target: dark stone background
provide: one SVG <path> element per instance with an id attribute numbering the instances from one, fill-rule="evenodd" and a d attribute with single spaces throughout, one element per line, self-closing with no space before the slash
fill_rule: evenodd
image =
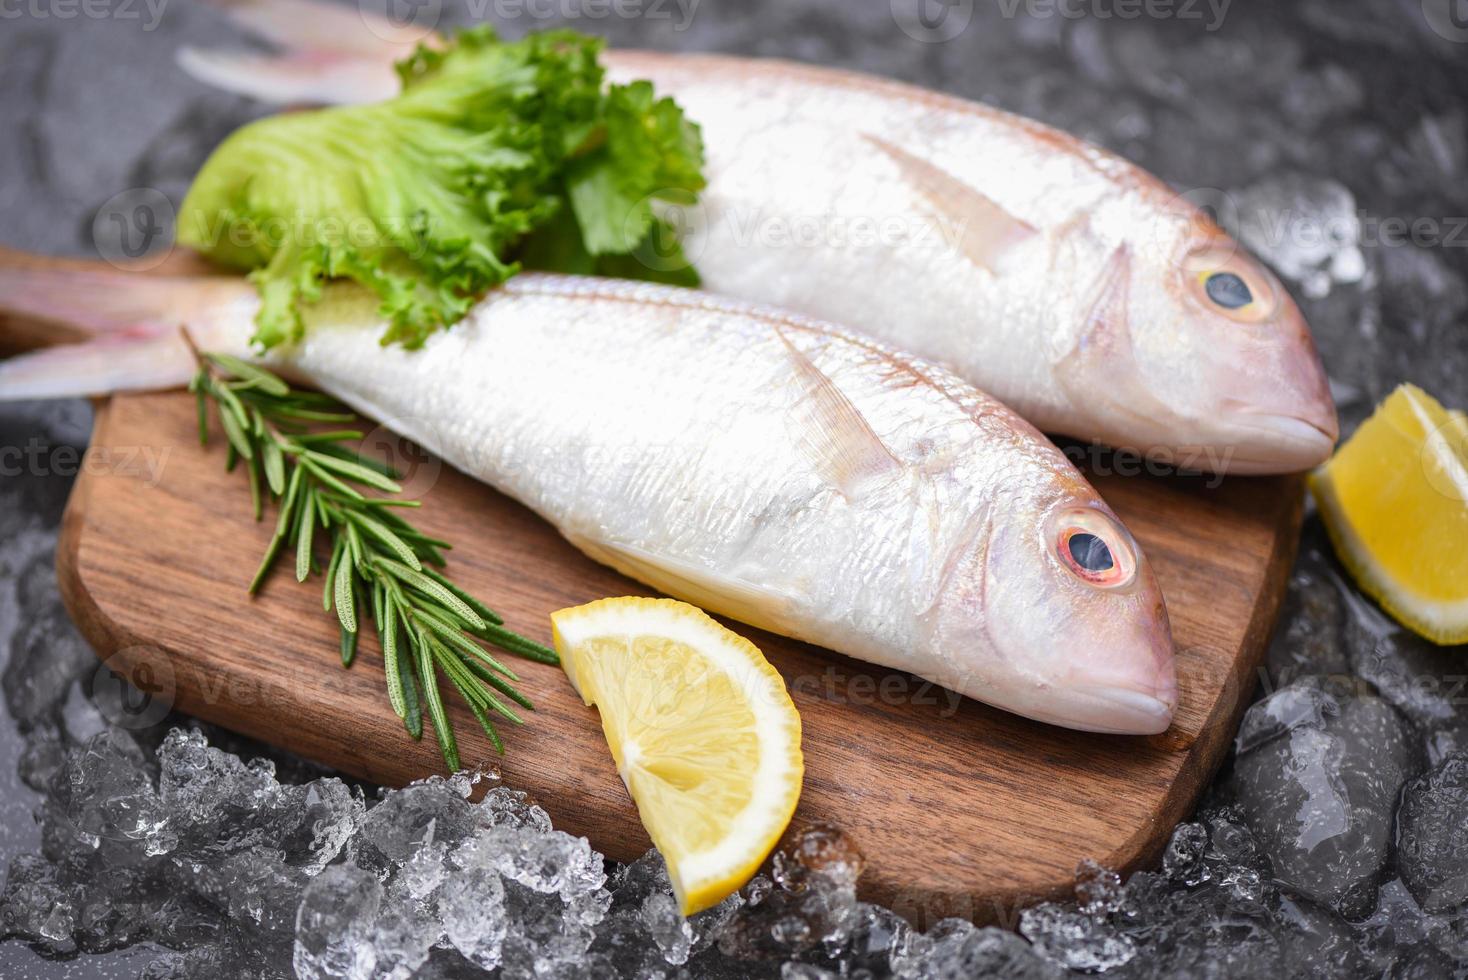
<path id="1" fill-rule="evenodd" d="M 782 56 L 875 72 L 986 101 L 1047 121 L 1116 150 L 1177 186 L 1215 200 L 1300 298 L 1321 345 L 1347 433 L 1396 383 L 1413 380 L 1450 405 L 1468 406 L 1468 127 L 1468 11 L 1459 0 L 1303 0 L 1297 3 L 1235 0 L 1221 17 L 1204 3 L 1028 2 L 738 2 L 644 5 L 642 17 L 597 16 L 572 0 L 520 3 L 481 3 L 510 35 L 559 23 L 608 36 L 617 45 Z M 1251 712 L 1239 762 L 1226 769 L 1209 805 L 1235 803 L 1279 881 L 1357 922 L 1372 913 L 1379 881 L 1436 882 L 1468 867 L 1412 871 L 1435 853 L 1465 854 L 1463 819 L 1430 825 L 1442 798 L 1418 794 L 1411 813 L 1426 835 L 1398 854 L 1390 841 L 1398 791 L 1405 781 L 1467 744 L 1461 652 L 1433 650 L 1394 630 L 1342 580 L 1314 519 L 1309 521 L 1287 613 L 1260 685 L 1265 694 L 1305 674 L 1348 681 L 1346 695 L 1306 680 Z M 174 67 L 173 52 L 182 44 L 242 43 L 214 8 L 167 0 L 156 18 L 145 4 L 110 0 L 91 18 L 63 0 L 0 1 L 0 243 L 33 251 L 94 256 L 93 216 L 118 193 L 153 187 L 177 202 L 199 164 L 222 137 L 266 108 L 195 83 Z M 8 721 L 0 722 L 0 855 L 35 852 L 40 834 L 30 815 L 42 798 L 32 786 L 61 751 L 106 726 L 85 694 L 94 667 L 56 599 L 51 563 L 57 525 L 71 479 L 54 448 L 86 445 L 90 411 L 83 403 L 0 405 L 0 447 L 39 446 L 42 463 L 0 475 L 0 624 Z M 1310 791 L 1299 711 L 1334 754 L 1323 777 L 1355 814 L 1335 856 L 1306 845 Z M 15 940 L 0 944 L 0 974 L 11 977 L 132 976 L 154 955 L 143 948 L 67 961 L 43 961 Z M 921 41 L 912 16 L 920 3 L 950 39 Z M 1227 940 L 1211 933 L 1178 941 L 1201 952 Z M 1192 837 L 1184 834 L 1172 871 L 1186 876 Z M 1380 940 L 1381 910 L 1355 936 Z M 464 0 L 449 0 L 448 19 L 469 20 Z M 1232 823 L 1197 824 L 1217 839 Z"/>

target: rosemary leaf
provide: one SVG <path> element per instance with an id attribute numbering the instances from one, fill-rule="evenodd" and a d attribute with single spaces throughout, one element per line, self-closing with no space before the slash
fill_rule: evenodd
<path id="1" fill-rule="evenodd" d="M 252 454 L 246 461 L 246 468 L 254 518 L 257 522 L 263 519 L 263 501 L 261 491 L 261 482 L 259 460 Z"/>
<path id="2" fill-rule="evenodd" d="M 357 626 L 355 610 L 353 581 L 354 575 L 354 565 L 349 561 L 340 561 L 336 570 L 334 600 L 339 620 L 343 628 L 350 632 L 356 632 Z"/>
<path id="3" fill-rule="evenodd" d="M 311 460 L 303 455 L 300 459 L 300 465 L 313 475 L 317 480 L 331 487 L 351 500 L 359 501 L 366 499 L 362 494 Z"/>
<path id="4" fill-rule="evenodd" d="M 504 745 L 485 707 L 474 695 L 476 691 L 482 696 L 485 692 L 474 684 L 472 677 L 458 674 L 448 666 L 449 660 L 442 661 L 445 674 L 459 691 L 499 754 L 504 754 Z"/>
<path id="5" fill-rule="evenodd" d="M 343 441 L 353 441 L 362 439 L 364 435 L 360 430 L 344 429 L 342 430 L 331 430 L 300 435 L 296 438 L 296 442 L 305 445 L 314 445 L 322 443 L 329 443 Z"/>
<path id="6" fill-rule="evenodd" d="M 415 680 L 414 656 L 399 656 L 399 673 L 404 701 L 404 728 L 414 740 L 421 739 L 423 732 L 421 701 L 418 686 Z"/>
<path id="7" fill-rule="evenodd" d="M 438 688 L 435 665 L 430 645 L 432 641 L 420 633 L 418 639 L 420 673 L 424 687 L 424 695 L 430 718 L 446 764 L 450 771 L 457 771 L 461 766 L 456 740 L 444 708 Z"/>
<path id="8" fill-rule="evenodd" d="M 334 443 L 315 446 L 314 451 L 337 459 L 366 467 L 389 480 L 395 480 L 399 478 L 399 474 L 397 470 L 385 463 Z"/>
<path id="9" fill-rule="evenodd" d="M 491 624 L 498 625 L 503 624 L 504 620 L 493 610 L 456 585 L 445 576 L 433 569 L 428 568 L 423 570 L 425 574 L 450 591 L 478 614 L 480 618 Z"/>
<path id="10" fill-rule="evenodd" d="M 560 661 L 559 655 L 553 650 L 494 624 L 486 624 L 474 632 L 481 637 L 508 651 L 543 664 L 559 665 Z"/>
<path id="11" fill-rule="evenodd" d="M 512 680 L 520 679 L 517 675 L 482 648 L 469 639 L 455 626 L 423 610 L 418 610 L 413 614 L 416 621 L 430 628 L 448 643 L 452 644 L 467 655 L 480 659 Z"/>
<path id="12" fill-rule="evenodd" d="M 336 575 L 345 549 L 345 539 L 337 538 L 334 544 L 330 562 L 324 578 L 323 595 L 323 611 L 332 612 Z"/>
<path id="13" fill-rule="evenodd" d="M 244 432 L 244 426 L 231 410 L 225 408 L 221 405 L 218 413 L 223 428 L 231 447 L 238 456 L 247 459 L 254 453 Z M 223 392 L 228 389 L 218 389 Z"/>
<path id="14" fill-rule="evenodd" d="M 279 496 L 284 492 L 285 484 L 284 455 L 279 445 L 273 440 L 266 440 L 262 446 L 262 457 L 266 478 L 272 494 Z"/>
<path id="15" fill-rule="evenodd" d="M 402 487 L 391 479 L 379 472 L 360 463 L 313 449 L 307 449 L 303 454 L 304 458 L 321 467 L 334 471 L 350 479 L 389 493 L 398 493 L 402 491 Z"/>
<path id="16" fill-rule="evenodd" d="M 383 568 L 408 585 L 438 601 L 476 629 L 489 625 L 477 615 L 477 613 L 449 590 L 423 573 L 414 570 L 405 565 L 382 557 L 378 562 Z"/>
<path id="17" fill-rule="evenodd" d="M 401 719 L 407 718 L 405 696 L 398 658 L 398 621 L 395 603 L 390 600 L 384 602 L 383 616 L 379 622 L 380 638 L 384 660 L 384 671 L 387 684 L 389 702 L 395 713 Z"/>
<path id="18" fill-rule="evenodd" d="M 531 711 L 535 710 L 533 702 L 515 688 L 504 678 L 480 660 L 465 659 L 464 664 L 475 676 L 526 709 Z"/>
<path id="19" fill-rule="evenodd" d="M 276 527 L 276 535 L 283 537 L 290 526 L 294 514 L 294 510 L 303 486 L 302 470 L 296 468 L 292 473 L 286 491 L 281 500 L 281 506 Z"/>
<path id="20" fill-rule="evenodd" d="M 212 352 L 205 355 L 207 359 L 227 373 L 250 385 L 275 396 L 282 397 L 289 395 L 290 391 L 285 382 L 268 371 L 232 355 L 216 352 Z"/>
<path id="21" fill-rule="evenodd" d="M 345 511 L 346 516 L 361 529 L 384 543 L 396 553 L 401 561 L 415 571 L 422 571 L 422 565 L 412 549 L 395 533 L 382 523 L 360 512 Z"/>
<path id="22" fill-rule="evenodd" d="M 269 371 L 230 355 L 195 353 L 200 368 L 189 385 L 198 402 L 201 443 L 208 444 L 208 402 L 213 401 L 225 437 L 227 470 L 244 461 L 257 519 L 269 501 L 278 505 L 275 529 L 248 589 L 257 592 L 289 540 L 293 544 L 297 580 L 323 575 L 322 609 L 338 619 L 341 662 L 350 667 L 360 649 L 363 617 L 370 616 L 381 644 L 389 703 L 411 737 L 421 739 L 427 714 L 449 768 L 460 766 L 458 742 L 443 701 L 441 677 L 463 698 L 498 752 L 505 749 L 492 715 L 521 723 L 514 705 L 533 711 L 533 703 L 514 686 L 519 677 L 484 648 L 476 639 L 537 661 L 555 663 L 555 653 L 505 628 L 500 615 L 430 565 L 442 566 L 449 543 L 425 534 L 399 514 L 402 509 L 420 507 L 421 501 L 400 499 L 394 469 L 360 453 L 348 443 L 363 438 L 358 428 L 311 431 L 314 423 L 356 424 L 358 420 L 327 395 L 294 390 Z M 316 543 L 325 536 L 331 557 L 323 572 L 316 558 Z M 363 488 L 390 495 L 367 497 Z"/>
<path id="23" fill-rule="evenodd" d="M 340 632 L 340 648 L 341 660 L 343 667 L 350 667 L 355 658 L 359 633 L 343 628 Z"/>
<path id="24" fill-rule="evenodd" d="M 298 582 L 304 582 L 310 573 L 312 562 L 312 548 L 315 532 L 316 509 L 312 493 L 306 491 L 306 498 L 301 507 L 301 518 L 297 538 L 295 575 Z"/>
<path id="25" fill-rule="evenodd" d="M 197 409 L 197 420 L 200 446 L 207 445 L 208 432 L 207 413 L 207 397 L 204 390 L 202 381 L 197 375 L 194 383 L 190 385 L 195 394 Z"/>

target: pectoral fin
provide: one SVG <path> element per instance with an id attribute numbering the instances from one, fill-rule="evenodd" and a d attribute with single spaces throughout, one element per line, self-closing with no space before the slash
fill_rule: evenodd
<path id="1" fill-rule="evenodd" d="M 1172 414 L 1172 409 L 1138 383 L 1142 376 L 1136 358 L 1130 323 L 1129 296 L 1132 273 L 1132 256 L 1128 245 L 1122 244 L 1113 249 L 1091 287 L 1073 347 L 1056 361 L 1056 378 L 1059 385 L 1076 404 L 1108 405 L 1116 412 L 1149 421 Z"/>
<path id="2" fill-rule="evenodd" d="M 866 139 L 894 161 L 904 178 L 924 197 L 943 223 L 942 232 L 945 240 L 959 248 L 972 263 L 992 273 L 996 273 L 1005 254 L 1037 233 L 1034 227 L 1011 213 L 960 178 L 890 142 L 867 134 Z"/>
<path id="3" fill-rule="evenodd" d="M 850 500 L 859 498 L 868 487 L 902 471 L 902 465 L 892 454 L 857 408 L 832 380 L 780 330 L 776 330 L 787 351 L 800 397 L 791 421 L 797 439 L 824 478 Z"/>

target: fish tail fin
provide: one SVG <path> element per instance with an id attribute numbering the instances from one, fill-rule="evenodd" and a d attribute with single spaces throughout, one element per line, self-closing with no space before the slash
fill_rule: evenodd
<path id="1" fill-rule="evenodd" d="M 245 306 L 226 314 L 220 303 L 247 304 L 252 294 L 247 282 L 236 277 L 152 275 L 121 270 L 107 265 L 41 257 L 0 248 L 0 347 L 27 352 L 0 362 L 0 401 L 104 395 L 115 391 L 166 388 L 186 383 L 194 370 L 194 359 L 180 331 L 186 324 L 201 343 L 215 349 L 238 350 L 245 338 L 233 324 L 249 323 Z"/>
<path id="2" fill-rule="evenodd" d="M 419 42 L 431 38 L 431 25 L 419 25 L 412 16 L 403 24 L 387 16 L 387 6 L 381 14 L 369 9 L 366 3 L 345 5 L 314 0 L 206 0 L 212 5 L 222 10 L 238 27 L 284 48 L 325 50 L 390 60 L 412 54 Z M 413 0 L 401 0 L 411 6 Z"/>
<path id="3" fill-rule="evenodd" d="M 274 104 L 355 104 L 381 101 L 397 94 L 398 85 L 391 63 L 326 51 L 306 50 L 273 55 L 235 51 L 184 47 L 177 52 L 176 63 L 188 75 L 215 88 Z"/>
<path id="4" fill-rule="evenodd" d="M 433 43 L 437 36 L 411 18 L 405 24 L 368 10 L 365 5 L 343 6 L 311 0 L 212 0 L 236 25 L 283 48 L 276 55 L 185 47 L 178 52 L 177 63 L 187 74 L 207 84 L 268 102 L 346 104 L 376 101 L 390 97 L 399 90 L 393 64 L 411 55 L 419 43 Z"/>

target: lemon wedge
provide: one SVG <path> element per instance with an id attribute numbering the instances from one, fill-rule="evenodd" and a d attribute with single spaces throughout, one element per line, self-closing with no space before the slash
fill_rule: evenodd
<path id="1" fill-rule="evenodd" d="M 1330 460 L 1312 473 L 1309 484 L 1338 555 L 1361 587 L 1407 628 L 1439 644 L 1468 642 L 1468 416 L 1445 408 L 1421 389 L 1409 384 L 1398 387 Z"/>
<path id="2" fill-rule="evenodd" d="M 569 679 L 586 704 L 596 704 L 612 755 L 652 841 L 663 856 L 683 915 L 689 915 L 718 903 L 746 882 L 757 870 L 787 827 L 799 797 L 803 772 L 800 719 L 779 674 L 752 643 L 725 628 L 694 606 L 668 599 L 610 598 L 552 613 L 553 641 Z"/>

